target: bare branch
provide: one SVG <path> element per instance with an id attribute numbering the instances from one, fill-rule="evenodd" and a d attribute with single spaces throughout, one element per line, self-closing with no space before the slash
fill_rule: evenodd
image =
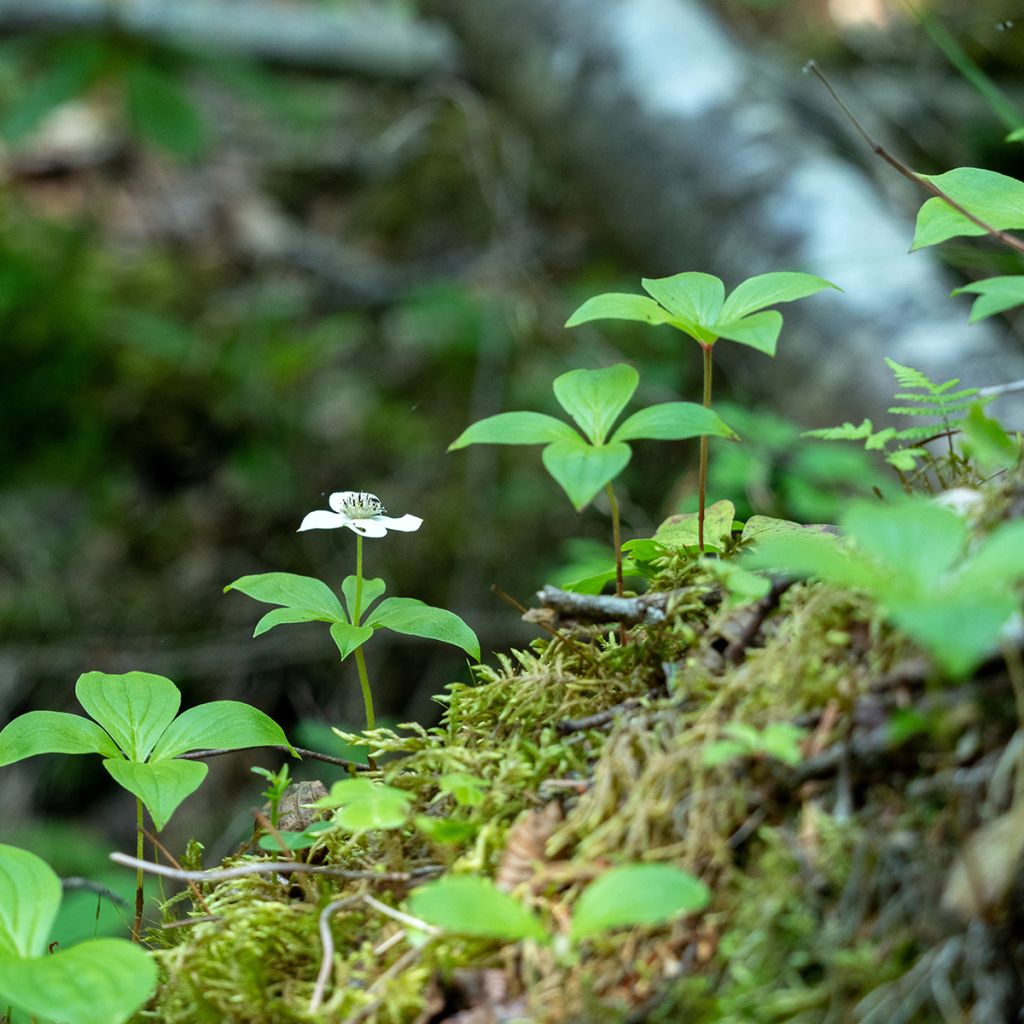
<path id="1" fill-rule="evenodd" d="M 290 67 L 408 81 L 453 71 L 456 65 L 456 46 L 447 29 L 435 23 L 397 18 L 368 6 L 356 11 L 280 5 L 260 0 L 228 3 L 223 0 L 134 0 L 128 3 L 112 3 L 101 0 L 0 0 L 0 33 L 30 32 L 59 33 L 71 30 L 113 30 L 138 38 L 169 44 L 185 44 L 248 57 Z"/>

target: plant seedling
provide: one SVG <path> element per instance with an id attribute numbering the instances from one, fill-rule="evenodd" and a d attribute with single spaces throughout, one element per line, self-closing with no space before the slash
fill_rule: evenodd
<path id="1" fill-rule="evenodd" d="M 623 595 L 622 546 L 618 504 L 611 483 L 631 460 L 630 440 L 682 440 L 710 435 L 738 439 L 735 433 L 709 408 L 686 402 L 661 403 L 632 414 L 612 432 L 614 425 L 638 386 L 639 376 L 633 366 L 617 364 L 601 370 L 573 370 L 556 378 L 552 385 L 557 401 L 575 422 L 580 431 L 561 420 L 537 412 L 508 412 L 489 417 L 470 426 L 449 447 L 449 452 L 479 443 L 514 445 L 545 444 L 541 457 L 545 468 L 566 493 L 576 510 L 581 512 L 604 487 L 611 507 L 616 566 L 617 594 Z"/>
<path id="2" fill-rule="evenodd" d="M 235 750 L 260 746 L 290 746 L 284 732 L 272 719 L 254 707 L 237 701 L 217 701 L 193 707 L 178 715 L 181 699 L 177 686 L 166 677 L 138 671 L 119 675 L 91 672 L 80 675 L 75 688 L 76 697 L 91 719 L 65 712 L 31 711 L 13 720 L 0 733 L 0 767 L 45 753 L 101 754 L 104 767 L 117 783 L 136 797 L 137 858 L 143 858 L 143 806 L 148 811 L 158 831 L 163 829 L 180 803 L 200 786 L 208 771 L 206 763 L 182 759 L 180 755 L 203 749 Z M 143 879 L 141 869 L 137 873 L 134 936 L 139 938 L 143 904 Z"/>
<path id="3" fill-rule="evenodd" d="M 801 746 L 806 734 L 805 730 L 791 723 L 785 722 L 770 723 L 761 730 L 744 722 L 731 722 L 724 727 L 723 732 L 728 738 L 709 742 L 703 750 L 703 763 L 710 767 L 719 765 L 738 757 L 772 757 L 788 765 L 796 765 L 802 758 Z"/>
<path id="4" fill-rule="evenodd" d="M 8 845 L 0 845 L 0 1006 L 10 1005 L 30 1019 L 58 1020 L 67 1024 L 122 1024 L 147 1000 L 157 986 L 156 963 L 139 947 L 123 939 L 102 938 L 85 941 L 69 949 L 48 954 L 47 941 L 62 899 L 61 880 L 43 860 L 27 851 Z"/>
<path id="5" fill-rule="evenodd" d="M 841 520 L 842 533 L 850 542 L 843 546 L 832 536 L 811 532 L 766 534 L 743 560 L 747 567 L 777 571 L 800 577 L 812 577 L 864 592 L 874 599 L 889 620 L 929 652 L 937 664 L 955 678 L 965 676 L 995 647 L 1000 631 L 1021 603 L 1011 587 L 1024 579 L 1024 520 L 1003 524 L 986 537 L 974 551 L 967 551 L 968 531 L 961 517 L 951 510 L 925 501 L 905 501 L 890 505 L 855 503 Z"/>
<path id="6" fill-rule="evenodd" d="M 409 897 L 410 912 L 421 920 L 453 933 L 505 941 L 532 940 L 545 945 L 553 943 L 561 957 L 568 959 L 581 941 L 623 927 L 661 924 L 681 915 L 698 912 L 708 905 L 711 893 L 703 883 L 681 869 L 666 864 L 631 864 L 610 869 L 589 885 L 574 904 L 567 935 L 557 935 L 540 918 L 511 895 L 499 889 L 491 880 L 477 876 L 454 875 L 417 887 Z"/>
<path id="7" fill-rule="evenodd" d="M 261 794 L 270 804 L 269 820 L 274 828 L 278 828 L 281 801 L 290 783 L 290 770 L 288 764 L 284 763 L 276 773 L 259 766 L 250 767 L 250 771 L 263 777 L 268 780 L 268 787 Z"/>
<path id="8" fill-rule="evenodd" d="M 723 281 L 712 275 L 696 272 L 685 272 L 667 278 L 643 279 L 641 283 L 649 296 L 621 293 L 607 293 L 590 298 L 572 314 L 565 326 L 570 327 L 597 320 L 610 319 L 638 321 L 654 325 L 668 324 L 695 340 L 701 348 L 703 356 L 703 406 L 710 410 L 712 395 L 712 349 L 720 337 L 744 345 L 773 357 L 783 322 L 782 314 L 766 307 L 807 297 L 827 288 L 842 289 L 825 279 L 804 273 L 778 272 L 755 276 L 744 281 L 726 299 Z M 704 432 L 700 441 L 698 532 L 699 549 L 703 551 L 709 432 Z"/>
<path id="9" fill-rule="evenodd" d="M 387 598 L 372 607 L 387 589 L 382 578 L 363 579 L 363 537 L 384 537 L 389 530 L 416 531 L 423 521 L 412 514 L 397 518 L 388 517 L 378 497 L 366 492 L 335 492 L 329 496 L 330 510 L 318 510 L 307 514 L 298 530 L 347 528 L 356 533 L 356 571 L 341 583 L 345 606 L 327 584 L 316 578 L 279 572 L 245 576 L 226 586 L 224 591 L 237 590 L 261 602 L 282 606 L 264 615 L 255 626 L 254 638 L 282 624 L 316 621 L 330 623 L 330 633 L 343 660 L 354 653 L 364 702 L 367 730 L 375 727 L 374 707 L 362 647 L 380 627 L 407 635 L 436 640 L 459 647 L 479 662 L 480 644 L 473 630 L 456 614 L 411 598 Z"/>

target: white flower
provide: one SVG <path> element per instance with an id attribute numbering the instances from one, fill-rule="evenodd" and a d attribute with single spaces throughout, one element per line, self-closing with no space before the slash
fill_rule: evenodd
<path id="1" fill-rule="evenodd" d="M 421 518 L 408 514 L 398 518 L 388 517 L 379 498 L 367 492 L 335 492 L 330 495 L 328 503 L 332 511 L 317 510 L 305 515 L 298 531 L 313 529 L 331 529 L 346 527 L 363 536 L 382 537 L 390 530 L 409 532 L 417 530 L 423 522 Z"/>

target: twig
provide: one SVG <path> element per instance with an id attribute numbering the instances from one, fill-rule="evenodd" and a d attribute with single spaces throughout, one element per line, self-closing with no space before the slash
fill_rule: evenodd
<path id="1" fill-rule="evenodd" d="M 142 860 L 116 851 L 109 855 L 111 861 L 123 866 L 182 881 L 215 882 L 256 874 L 293 873 L 308 873 L 342 878 L 348 880 L 362 880 L 391 883 L 406 882 L 440 873 L 445 869 L 440 865 L 425 865 L 406 872 L 390 872 L 362 871 L 312 865 L 301 862 L 283 862 L 267 861 L 257 862 L 232 868 L 195 871 L 176 869 Z"/>
<path id="2" fill-rule="evenodd" d="M 413 916 L 404 913 L 395 909 L 367 894 L 363 894 L 362 898 L 365 903 L 377 911 L 406 926 L 423 932 L 429 935 L 437 935 L 441 933 L 441 929 Z"/>
<path id="3" fill-rule="evenodd" d="M 947 203 L 954 209 L 982 230 L 1015 251 L 1024 254 L 1024 242 L 1014 236 L 994 227 L 971 212 L 930 181 L 922 177 L 876 142 L 841 99 L 831 84 L 812 59 L 805 66 L 805 70 L 814 74 L 826 89 L 844 114 L 874 153 L 881 158 L 903 176 Z"/>
<path id="4" fill-rule="evenodd" d="M 340 758 L 299 747 L 290 748 L 283 745 L 267 745 L 262 748 L 290 754 L 292 749 L 302 757 L 324 762 L 356 771 L 367 771 L 371 770 L 367 764 L 348 759 Z M 235 753 L 236 749 L 203 749 L 177 755 L 180 759 L 191 760 L 200 760 Z"/>
<path id="5" fill-rule="evenodd" d="M 175 869 L 182 870 L 180 862 L 176 859 L 162 842 L 154 835 L 144 828 L 143 832 L 145 836 L 156 848 L 160 850 Z M 194 896 L 207 915 L 211 914 L 210 908 L 206 903 L 201 891 L 195 883 L 190 881 L 188 885 Z"/>
<path id="6" fill-rule="evenodd" d="M 309 1013 L 312 1014 L 318 1011 L 320 1006 L 333 963 L 334 947 L 333 937 L 330 927 L 330 918 L 335 912 L 361 900 L 358 894 L 331 902 L 324 908 L 319 917 L 319 931 L 323 952 L 321 965 L 309 1005 Z"/>
<path id="7" fill-rule="evenodd" d="M 115 905 L 127 908 L 131 905 L 128 901 L 114 893 L 105 885 L 80 876 L 71 876 L 61 879 L 62 890 L 71 891 L 88 891 L 107 898 Z"/>
<path id="8" fill-rule="evenodd" d="M 990 386 L 979 389 L 978 395 L 984 397 L 991 397 L 1020 391 L 1024 391 L 1024 379 L 1003 384 Z"/>
<path id="9" fill-rule="evenodd" d="M 748 617 L 737 637 L 728 644 L 723 654 L 726 663 L 736 665 L 740 663 L 767 618 L 778 606 L 782 596 L 796 581 L 792 579 L 774 579 L 771 584 L 769 592 L 746 610 Z"/>
<path id="10" fill-rule="evenodd" d="M 641 698 L 628 698 L 628 699 L 608 708 L 577 719 L 562 719 L 556 723 L 556 731 L 561 735 L 567 735 L 602 726 L 612 721 L 619 713 L 640 707 L 642 702 Z M 653 689 L 647 694 L 645 699 L 650 700 L 657 696 L 658 691 Z"/>
<path id="11" fill-rule="evenodd" d="M 683 589 L 651 593 L 632 598 L 622 598 L 612 595 L 592 595 L 570 592 L 548 585 L 537 593 L 537 598 L 543 606 L 552 609 L 561 615 L 592 621 L 614 621 L 626 624 L 658 624 L 666 619 L 666 608 L 673 599 L 689 592 Z"/>

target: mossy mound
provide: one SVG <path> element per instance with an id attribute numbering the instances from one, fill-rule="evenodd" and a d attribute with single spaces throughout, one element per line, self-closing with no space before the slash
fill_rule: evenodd
<path id="1" fill-rule="evenodd" d="M 383 767 L 375 776 L 414 795 L 415 813 L 463 826 L 447 837 L 420 826 L 359 834 L 329 833 L 308 853 L 312 862 L 358 874 L 348 879 L 306 875 L 244 877 L 204 886 L 205 906 L 191 906 L 196 923 L 160 932 L 161 989 L 141 1019 L 165 1022 L 366 1022 L 497 1021 L 886 1022 L 1013 1020 L 1024 990 L 1024 922 L 1014 896 L 1022 836 L 1024 670 L 1016 653 L 990 661 L 968 682 L 945 684 L 911 644 L 884 624 L 866 598 L 815 583 L 776 588 L 762 606 L 725 607 L 717 584 L 681 559 L 670 559 L 652 589 L 670 592 L 663 622 L 629 628 L 625 647 L 614 625 L 597 630 L 559 619 L 557 634 L 479 670 L 477 684 L 449 686 L 441 726 L 375 730 L 363 738 Z M 618 931 L 585 943 L 576 959 L 557 958 L 548 948 L 441 936 L 418 942 L 393 915 L 418 877 L 450 870 L 485 874 L 514 889 L 558 929 L 586 884 L 610 865 L 638 861 L 671 862 L 702 878 L 714 894 L 708 911 L 660 927 Z M 782 721 L 805 729 L 798 760 L 759 752 L 709 759 L 707 750 L 738 722 L 758 731 Z M 483 780 L 480 799 L 461 805 L 437 780 L 456 771 Z M 335 953 L 322 972 L 321 912 L 333 901 L 349 899 L 327 919 Z M 1012 482 L 991 493 L 990 507 L 1006 514 Z"/>

